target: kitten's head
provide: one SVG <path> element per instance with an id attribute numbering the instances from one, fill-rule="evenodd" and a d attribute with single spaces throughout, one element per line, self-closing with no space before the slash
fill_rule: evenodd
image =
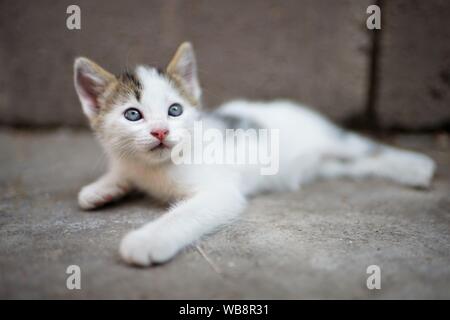
<path id="1" fill-rule="evenodd" d="M 75 77 L 75 87 L 82 105 L 83 111 L 88 118 L 93 129 L 99 138 L 106 151 L 116 157 L 125 157 L 142 159 L 150 163 L 161 163 L 169 160 L 172 148 L 183 140 L 192 129 L 198 114 L 197 110 L 200 106 L 201 92 L 197 76 L 197 70 L 194 52 L 191 43 L 183 43 L 179 48 L 164 72 L 147 66 L 138 66 L 134 72 L 128 72 L 118 76 L 113 75 L 90 60 L 85 58 L 77 58 L 74 65 Z"/>

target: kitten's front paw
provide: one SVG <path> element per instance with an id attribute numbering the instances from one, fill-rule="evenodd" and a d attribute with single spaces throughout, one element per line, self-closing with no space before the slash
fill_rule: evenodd
<path id="1" fill-rule="evenodd" d="M 169 260 L 177 253 L 178 249 L 173 240 L 161 234 L 157 231 L 153 232 L 147 227 L 130 232 L 122 239 L 119 250 L 120 255 L 127 263 L 142 266 L 148 266 L 159 263 L 163 263 Z"/>
<path id="2" fill-rule="evenodd" d="M 106 190 L 100 189 L 96 184 L 92 184 L 86 186 L 82 188 L 78 195 L 78 202 L 80 207 L 85 210 L 89 210 L 97 208 L 107 203 L 112 201 L 119 196 L 117 195 L 124 192 L 117 187 L 117 190 Z"/>

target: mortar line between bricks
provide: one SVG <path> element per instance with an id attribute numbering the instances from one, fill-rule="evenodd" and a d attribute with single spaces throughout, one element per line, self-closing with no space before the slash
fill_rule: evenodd
<path id="1" fill-rule="evenodd" d="M 381 51 L 380 43 L 381 33 L 385 19 L 382 8 L 384 0 L 376 0 L 375 5 L 379 6 L 381 10 L 381 29 L 368 30 L 371 34 L 371 48 L 369 61 L 368 80 L 367 97 L 365 109 L 366 122 L 369 127 L 375 131 L 379 131 L 379 125 L 377 109 L 378 88 L 379 84 L 379 63 L 380 59 Z"/>

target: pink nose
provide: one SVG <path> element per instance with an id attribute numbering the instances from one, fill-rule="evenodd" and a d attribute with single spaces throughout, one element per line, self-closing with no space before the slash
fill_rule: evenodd
<path id="1" fill-rule="evenodd" d="M 151 130 L 151 135 L 157 138 L 158 140 L 163 141 L 168 134 L 169 134 L 169 130 L 165 129 L 156 129 L 152 131 Z"/>

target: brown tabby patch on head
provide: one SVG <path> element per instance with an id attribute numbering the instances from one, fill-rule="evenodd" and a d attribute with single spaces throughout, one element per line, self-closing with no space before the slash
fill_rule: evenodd
<path id="1" fill-rule="evenodd" d="M 142 85 L 134 73 L 131 73 L 127 71 L 111 80 L 106 87 L 101 97 L 99 102 L 101 106 L 100 111 L 97 117 L 92 122 L 92 127 L 95 129 L 99 129 L 103 123 L 104 117 L 114 106 L 125 102 L 134 96 L 138 102 L 141 98 L 142 92 Z"/>
<path id="2" fill-rule="evenodd" d="M 127 71 L 118 77 L 119 80 L 124 86 L 125 87 L 133 92 L 137 100 L 139 101 L 141 97 L 142 85 L 134 73 L 131 73 Z"/>

